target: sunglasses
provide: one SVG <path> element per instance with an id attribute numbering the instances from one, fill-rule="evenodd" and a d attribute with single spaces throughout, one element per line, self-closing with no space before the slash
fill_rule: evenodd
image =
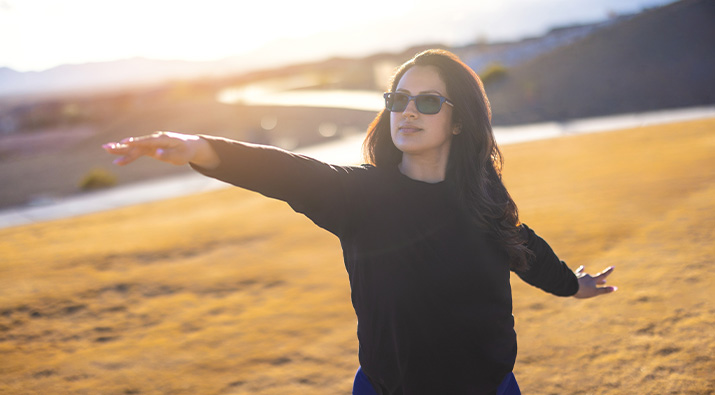
<path id="1" fill-rule="evenodd" d="M 414 100 L 417 109 L 420 113 L 429 115 L 439 113 L 443 103 L 454 106 L 450 100 L 441 96 L 433 94 L 421 94 L 414 96 L 398 92 L 388 92 L 384 94 L 386 109 L 392 112 L 404 112 L 410 101 Z"/>

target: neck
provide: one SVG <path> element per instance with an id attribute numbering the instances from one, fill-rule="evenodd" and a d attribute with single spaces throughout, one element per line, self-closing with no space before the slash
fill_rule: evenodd
<path id="1" fill-rule="evenodd" d="M 405 153 L 398 167 L 402 174 L 414 180 L 430 183 L 437 183 L 445 180 L 447 164 L 447 157 L 441 158 L 430 158 L 430 159 L 409 155 Z"/>

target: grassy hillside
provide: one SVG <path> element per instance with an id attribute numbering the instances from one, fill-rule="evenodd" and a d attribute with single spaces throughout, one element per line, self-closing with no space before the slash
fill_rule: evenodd
<path id="1" fill-rule="evenodd" d="M 85 216 L 0 230 L 0 394 L 348 394 L 357 363 L 356 320 L 350 304 L 348 284 L 338 240 L 283 204 L 237 188 Z M 548 140 L 505 147 L 507 184 L 520 206 L 523 220 L 540 233 L 573 268 L 582 263 L 593 272 L 613 264 L 617 267 L 609 282 L 620 287 L 618 293 L 587 301 L 549 296 L 513 278 L 515 313 L 520 349 L 515 372 L 525 394 L 708 394 L 714 392 L 715 311 L 713 290 L 715 171 L 715 119 L 700 121 Z"/>

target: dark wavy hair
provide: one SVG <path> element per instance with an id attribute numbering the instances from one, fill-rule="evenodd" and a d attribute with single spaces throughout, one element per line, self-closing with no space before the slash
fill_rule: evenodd
<path id="1" fill-rule="evenodd" d="M 453 137 L 448 162 L 445 182 L 453 189 L 459 206 L 477 224 L 488 229 L 494 239 L 508 255 L 510 268 L 514 270 L 525 270 L 528 266 L 528 260 L 533 254 L 527 247 L 521 233 L 517 207 L 504 186 L 501 175 L 503 157 L 496 143 L 491 126 L 491 108 L 481 80 L 475 72 L 452 53 L 442 50 L 428 50 L 418 54 L 398 68 L 391 80 L 390 91 L 394 91 L 404 74 L 413 66 L 435 66 L 446 85 L 447 95 L 454 104 L 452 122 L 461 132 Z M 377 167 L 399 165 L 403 153 L 397 149 L 392 141 L 390 130 L 390 112 L 383 109 L 372 122 L 363 145 L 363 152 L 367 162 Z"/>

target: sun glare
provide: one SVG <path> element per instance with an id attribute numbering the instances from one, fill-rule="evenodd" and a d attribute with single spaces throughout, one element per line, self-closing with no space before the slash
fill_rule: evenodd
<path id="1" fill-rule="evenodd" d="M 90 0 L 68 0 L 61 2 L 49 0 L 3 0 L 4 5 L 0 11 L 0 47 L 4 48 L 0 65 L 7 64 L 26 70 L 38 70 L 49 67 L 48 62 L 81 63 L 91 54 L 93 60 L 109 60 L 134 57 L 193 60 L 215 60 L 252 50 L 273 42 L 303 38 L 322 33 L 363 26 L 384 17 L 384 12 L 375 13 L 376 8 L 385 11 L 385 6 L 374 0 L 365 1 L 348 11 L 343 3 L 323 0 L 291 1 L 261 1 L 257 2 L 210 0 L 200 1 L 142 0 L 128 0 L 121 2 L 98 2 Z"/>
<path id="2" fill-rule="evenodd" d="M 19 71 L 42 70 L 61 64 L 116 60 L 137 57 L 190 60 L 217 60 L 270 46 L 269 56 L 296 61 L 327 56 L 360 56 L 372 52 L 398 50 L 410 45 L 429 44 L 463 45 L 476 39 L 503 40 L 543 33 L 548 26 L 593 20 L 606 16 L 606 10 L 635 9 L 637 5 L 662 3 L 674 0 L 617 0 L 595 0 L 575 8 L 568 0 L 486 0 L 478 2 L 447 0 L 429 2 L 422 0 L 388 1 L 370 0 L 348 3 L 325 0 L 266 0 L 256 1 L 234 0 L 126 0 L 119 2 L 84 0 L 0 0 L 0 67 L 9 66 Z"/>

